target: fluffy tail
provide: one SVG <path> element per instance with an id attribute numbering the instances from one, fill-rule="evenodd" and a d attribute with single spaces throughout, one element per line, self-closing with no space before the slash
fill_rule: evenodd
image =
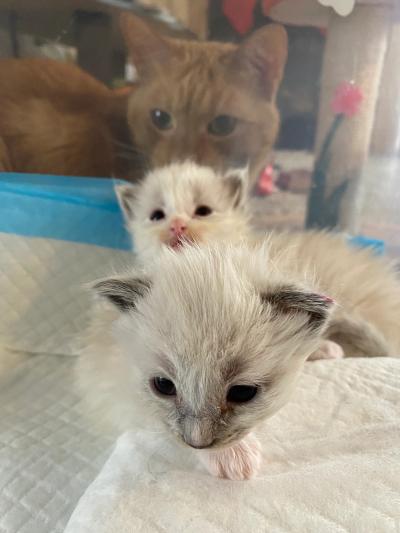
<path id="1" fill-rule="evenodd" d="M 389 344 L 380 332 L 371 323 L 361 318 L 344 314 L 333 319 L 325 335 L 326 338 L 339 344 L 344 350 L 346 357 L 371 357 L 394 356 Z"/>

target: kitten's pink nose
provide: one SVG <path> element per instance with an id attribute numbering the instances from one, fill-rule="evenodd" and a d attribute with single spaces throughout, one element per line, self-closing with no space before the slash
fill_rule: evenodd
<path id="1" fill-rule="evenodd" d="M 184 234 L 187 228 L 186 224 L 182 219 L 176 218 L 171 221 L 170 228 L 170 232 L 175 236 L 179 236 Z"/>

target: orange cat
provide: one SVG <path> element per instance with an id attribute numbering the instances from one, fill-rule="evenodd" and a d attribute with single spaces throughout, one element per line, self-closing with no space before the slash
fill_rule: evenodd
<path id="1" fill-rule="evenodd" d="M 0 60 L 0 170 L 91 176 L 133 177 L 127 163 L 133 163 L 134 177 L 141 176 L 143 169 L 153 168 L 188 158 L 221 172 L 233 167 L 248 168 L 253 181 L 266 164 L 279 127 L 279 118 L 275 103 L 275 96 L 282 76 L 287 53 L 287 38 L 283 27 L 273 24 L 261 28 L 240 45 L 182 40 L 160 36 L 138 17 L 128 14 L 121 18 L 122 31 L 139 76 L 138 84 L 129 97 L 128 115 L 126 109 L 127 96 L 110 90 L 77 67 L 46 59 Z M 129 141 L 127 118 L 134 146 Z"/>
<path id="2" fill-rule="evenodd" d="M 112 91 L 76 66 L 42 58 L 30 59 L 0 59 L 0 171 L 12 171 L 68 175 L 91 176 L 109 176 L 113 174 L 127 174 L 126 161 L 119 157 L 118 143 L 124 142 L 129 139 L 126 123 L 126 95 Z"/>
<path id="3" fill-rule="evenodd" d="M 134 142 L 142 153 L 146 155 L 150 167 L 159 167 L 176 160 L 193 159 L 197 162 L 223 172 L 234 167 L 249 167 L 250 177 L 254 181 L 267 162 L 270 150 L 275 141 L 279 125 L 279 116 L 275 104 L 276 93 L 282 76 L 287 54 L 287 38 L 285 30 L 281 26 L 273 24 L 264 26 L 239 45 L 224 43 L 188 41 L 162 37 L 154 32 L 140 19 L 131 15 L 124 15 L 121 21 L 122 30 L 128 48 L 139 75 L 139 85 L 129 99 L 128 118 Z"/>

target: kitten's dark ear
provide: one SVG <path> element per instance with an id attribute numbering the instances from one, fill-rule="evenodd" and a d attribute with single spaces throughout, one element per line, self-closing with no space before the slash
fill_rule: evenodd
<path id="1" fill-rule="evenodd" d="M 233 206 L 235 209 L 243 206 L 247 197 L 247 190 L 249 178 L 248 173 L 248 168 L 242 169 L 234 170 L 227 172 L 224 178 L 224 182 L 227 189 L 229 195 L 232 199 L 233 203 Z"/>
<path id="2" fill-rule="evenodd" d="M 151 288 L 151 283 L 149 279 L 129 277 L 125 278 L 109 278 L 97 281 L 92 285 L 92 289 L 100 296 L 106 299 L 116 306 L 120 311 L 125 312 L 131 311 L 135 309 L 138 300 L 146 295 Z"/>
<path id="3" fill-rule="evenodd" d="M 278 288 L 270 292 L 265 292 L 261 294 L 261 298 L 264 303 L 271 305 L 275 308 L 278 313 L 286 315 L 302 313 L 308 315 L 308 326 L 311 331 L 318 333 L 324 328 L 328 321 L 331 312 L 334 306 L 334 301 L 329 297 L 315 293 L 301 291 L 294 287 L 287 286 Z"/>
<path id="4" fill-rule="evenodd" d="M 137 190 L 137 186 L 129 185 L 116 185 L 114 188 L 120 206 L 126 221 L 130 221 L 134 215 L 133 206 L 136 196 Z"/>
<path id="5" fill-rule="evenodd" d="M 120 17 L 120 26 L 122 34 L 128 50 L 132 58 L 134 65 L 138 72 L 139 76 L 143 74 L 153 67 L 163 63 L 172 55 L 172 45 L 164 38 L 151 29 L 141 18 L 129 13 L 123 13 Z"/>
<path id="6" fill-rule="evenodd" d="M 280 83 L 282 78 L 287 58 L 288 48 L 288 42 L 286 30 L 280 24 L 268 24 L 255 32 L 240 45 L 236 53 L 236 61 L 243 67 L 245 71 L 249 69 L 254 72 L 262 92 L 270 100 L 274 100 Z"/>

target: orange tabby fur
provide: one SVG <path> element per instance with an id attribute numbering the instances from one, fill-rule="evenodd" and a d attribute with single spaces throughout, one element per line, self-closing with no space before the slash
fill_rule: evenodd
<path id="1" fill-rule="evenodd" d="M 120 162 L 117 158 L 115 141 L 127 135 L 124 131 L 126 96 L 115 93 L 76 66 L 42 58 L 0 60 L 0 170 L 52 174 L 90 176 L 109 176 L 113 173 L 118 173 Z"/>
<path id="2" fill-rule="evenodd" d="M 129 102 L 128 119 L 134 142 L 147 157 L 150 167 L 160 167 L 173 161 L 190 158 L 199 163 L 223 172 L 234 166 L 242 167 L 248 164 L 251 178 L 253 182 L 268 161 L 269 153 L 278 133 L 279 117 L 275 102 L 276 93 L 282 76 L 287 54 L 287 38 L 285 30 L 281 26 L 273 24 L 261 28 L 240 45 L 225 43 L 189 41 L 162 37 L 156 34 L 140 19 L 131 15 L 123 15 L 121 23 L 122 30 L 128 48 L 139 75 L 139 86 L 131 96 Z M 237 127 L 230 135 L 218 137 L 209 133 L 207 127 L 212 119 L 220 115 L 229 115 L 238 119 Z M 150 114 L 151 109 L 160 109 L 172 114 L 174 127 L 166 131 L 160 131 L 151 123 Z"/>
<path id="3" fill-rule="evenodd" d="M 257 31 L 241 45 L 180 40 L 160 36 L 138 17 L 129 14 L 122 17 L 121 26 L 129 50 L 139 74 L 139 83 L 129 96 L 111 90 L 75 66 L 46 59 L 0 59 L 0 170 L 40 173 L 89 176 L 141 177 L 143 169 L 153 168 L 188 158 L 222 172 L 235 166 L 242 167 L 249 166 L 250 176 L 255 179 L 266 163 L 278 131 L 279 119 L 275 98 L 287 56 L 287 40 L 285 30 L 279 25 L 269 25 Z M 211 120 L 221 114 L 234 116 L 238 121 L 236 129 L 224 138 L 209 134 L 207 127 Z M 160 132 L 151 122 L 150 111 L 157 108 L 166 110 L 173 115 L 174 129 Z M 129 97 L 128 121 L 134 146 L 126 147 L 130 141 L 126 112 Z M 126 151 L 122 158 L 117 156 L 120 151 Z"/>

